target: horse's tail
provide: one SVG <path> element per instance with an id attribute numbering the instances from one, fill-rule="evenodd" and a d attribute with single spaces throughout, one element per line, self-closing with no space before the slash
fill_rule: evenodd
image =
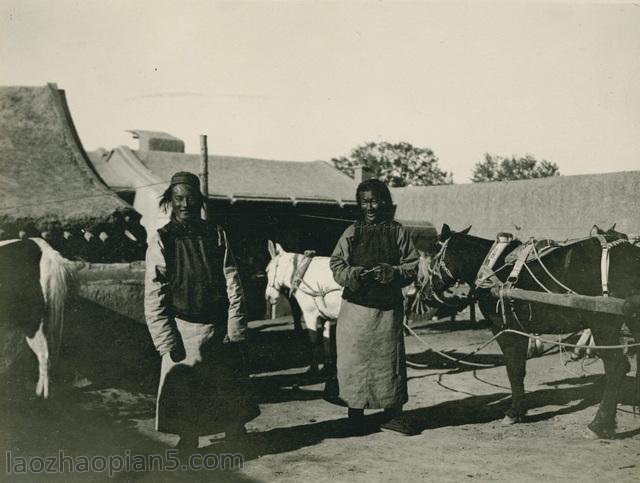
<path id="1" fill-rule="evenodd" d="M 40 238 L 31 238 L 40 247 L 42 254 L 40 262 L 40 281 L 45 303 L 45 314 L 43 322 L 43 329 L 48 339 L 50 356 L 55 360 L 61 345 L 65 303 L 73 278 L 72 272 L 65 264 L 65 259 L 45 241 Z"/>

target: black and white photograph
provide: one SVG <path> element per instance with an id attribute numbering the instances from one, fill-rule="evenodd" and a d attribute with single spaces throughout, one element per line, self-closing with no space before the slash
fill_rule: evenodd
<path id="1" fill-rule="evenodd" d="M 240 0 L 0 0 L 0 481 L 213 481 L 237 483 L 638 481 L 640 477 L 640 3 L 631 1 Z"/>

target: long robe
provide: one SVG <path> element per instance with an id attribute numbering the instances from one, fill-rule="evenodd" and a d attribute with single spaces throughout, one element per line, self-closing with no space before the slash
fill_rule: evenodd
<path id="1" fill-rule="evenodd" d="M 149 242 L 146 259 L 145 298 L 145 314 L 149 331 L 155 346 L 162 357 L 162 362 L 156 409 L 156 431 L 181 434 L 189 433 L 203 435 L 224 431 L 234 425 L 245 423 L 259 414 L 259 409 L 252 396 L 249 377 L 239 343 L 245 339 L 246 323 L 242 300 L 243 294 L 235 261 L 224 232 L 220 229 L 220 242 L 225 244 L 223 268 L 229 305 L 226 330 L 220 331 L 221 323 L 213 320 L 208 323 L 185 321 L 171 315 L 169 277 L 161 237 L 156 233 Z M 178 363 L 173 362 L 169 353 L 181 345 L 185 348 L 186 358 Z"/>
<path id="2" fill-rule="evenodd" d="M 391 310 L 364 306 L 343 299 L 337 323 L 337 374 L 339 390 L 339 398 L 352 408 L 397 408 L 408 401 L 405 352 L 402 326 L 403 316 L 402 299 Z M 359 275 L 365 267 L 352 265 L 350 257 L 354 241 L 355 229 L 353 224 L 343 234 L 338 242 L 332 255 L 330 265 L 337 283 L 354 291 L 360 290 L 363 286 Z M 394 275 L 394 287 L 408 284 L 415 278 L 419 256 L 414 248 L 408 233 L 400 226 L 398 233 L 397 244 L 399 263 L 393 267 Z"/>

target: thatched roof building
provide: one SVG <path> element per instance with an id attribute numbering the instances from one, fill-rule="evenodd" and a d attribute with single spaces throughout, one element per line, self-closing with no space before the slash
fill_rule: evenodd
<path id="1" fill-rule="evenodd" d="M 264 292 L 266 281 L 264 270 L 270 258 L 267 248 L 268 240 L 279 241 L 287 250 L 301 252 L 310 248 L 320 255 L 330 254 L 338 238 L 355 215 L 355 181 L 324 161 L 304 162 L 280 161 L 210 154 L 208 158 L 209 178 L 207 208 L 211 220 L 223 226 L 230 237 L 243 282 L 250 317 L 262 317 L 265 312 Z M 201 155 L 183 153 L 184 143 L 167 133 L 135 130 L 134 137 L 139 140 L 138 150 L 125 146 L 89 153 L 94 166 L 106 183 L 124 199 L 130 202 L 142 216 L 141 221 L 150 237 L 168 221 L 169 214 L 158 207 L 160 196 L 169 185 L 172 175 L 179 171 L 188 171 L 198 174 L 201 169 Z"/>
<path id="2" fill-rule="evenodd" d="M 64 92 L 53 83 L 42 87 L 0 87 L 0 226 L 20 229 L 27 227 L 43 230 L 55 222 L 65 225 L 78 225 L 87 226 L 107 220 L 114 212 L 132 208 L 106 187 L 90 163 L 78 137 L 67 104 Z"/>
<path id="3" fill-rule="evenodd" d="M 213 198 L 250 201 L 254 200 L 277 201 L 297 203 L 327 203 L 332 204 L 355 203 L 354 196 L 355 192 L 353 179 L 337 170 L 331 165 L 323 161 L 303 162 L 278 161 L 239 157 L 211 155 L 209 159 L 209 195 Z M 200 169 L 200 155 L 180 154 L 156 151 L 137 151 L 137 155 L 143 164 L 162 179 L 168 180 L 175 171 L 182 170 L 198 173 Z"/>
<path id="4" fill-rule="evenodd" d="M 424 187 L 397 188 L 392 190 L 397 209 L 397 217 L 406 220 L 430 220 L 439 230 L 443 223 L 447 223 L 454 229 L 460 229 L 473 224 L 472 234 L 492 239 L 499 232 L 507 230 L 522 240 L 532 236 L 559 239 L 575 238 L 588 235 L 591 227 L 596 224 L 606 229 L 615 223 L 617 230 L 628 233 L 640 233 L 640 171 L 588 175 L 562 176 L 530 180 Z"/>
<path id="5" fill-rule="evenodd" d="M 244 206 L 248 209 L 259 209 L 270 205 L 270 212 L 293 209 L 295 212 L 333 217 L 352 217 L 351 209 L 355 206 L 355 181 L 324 161 L 304 162 L 281 161 L 209 154 L 209 203 L 215 203 L 217 212 L 228 212 L 231 206 Z M 93 165 L 108 186 L 133 205 L 142 216 L 142 223 L 150 234 L 168 221 L 168 215 L 157 208 L 159 197 L 166 188 L 172 175 L 178 171 L 201 172 L 201 155 L 183 153 L 184 142 L 166 133 L 137 130 L 133 130 L 134 137 L 139 140 L 139 149 L 132 149 L 127 146 L 120 146 L 108 151 L 103 149 L 88 153 Z"/>
<path id="6" fill-rule="evenodd" d="M 322 161 L 304 162 L 281 161 L 209 154 L 209 198 L 232 201 L 261 201 L 295 203 L 348 204 L 355 204 L 355 192 L 353 179 L 337 170 L 330 164 Z M 126 146 L 120 146 L 110 151 L 96 151 L 89 154 L 96 169 L 111 188 L 116 190 L 135 189 L 143 185 L 147 187 L 150 181 L 162 185 L 163 190 L 167 186 L 172 175 L 178 171 L 189 171 L 197 174 L 200 170 L 200 154 L 187 154 L 183 152 L 144 149 L 134 150 Z M 122 166 L 122 159 L 126 159 L 130 174 Z"/>

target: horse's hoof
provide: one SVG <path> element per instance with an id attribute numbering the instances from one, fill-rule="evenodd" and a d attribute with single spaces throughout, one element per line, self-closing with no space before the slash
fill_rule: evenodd
<path id="1" fill-rule="evenodd" d="M 37 382 L 35 393 L 37 397 L 42 397 L 43 399 L 47 399 L 49 395 L 49 392 L 48 383 L 40 381 Z"/>
<path id="2" fill-rule="evenodd" d="M 592 422 L 586 427 L 589 429 L 589 433 L 587 434 L 590 439 L 610 439 L 614 438 L 615 434 L 615 428 L 606 428 Z"/>
<path id="3" fill-rule="evenodd" d="M 323 378 L 328 379 L 336 376 L 337 372 L 336 367 L 332 365 L 326 365 L 319 371 L 318 375 L 322 377 Z"/>
<path id="4" fill-rule="evenodd" d="M 515 424 L 523 423 L 525 419 L 525 415 L 523 414 L 518 414 L 514 415 L 510 414 L 505 414 L 505 415 L 502 421 L 502 425 L 507 426 Z"/>
<path id="5" fill-rule="evenodd" d="M 501 423 L 503 426 L 507 426 L 512 425 L 518 423 L 517 418 L 509 416 L 510 415 L 505 415 Z"/>
<path id="6" fill-rule="evenodd" d="M 302 374 L 306 377 L 313 378 L 317 377 L 321 374 L 317 366 L 311 366 Z"/>

